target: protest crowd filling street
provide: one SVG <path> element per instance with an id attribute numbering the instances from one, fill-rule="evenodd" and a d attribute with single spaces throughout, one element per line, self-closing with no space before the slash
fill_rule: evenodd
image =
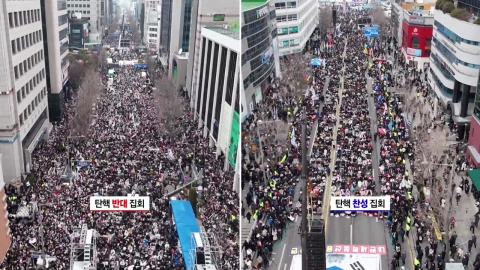
<path id="1" fill-rule="evenodd" d="M 228 173 L 223 171 L 224 158 L 215 156 L 215 149 L 210 148 L 208 140 L 202 136 L 202 129 L 198 129 L 198 123 L 188 112 L 188 105 L 185 101 L 185 114 L 177 119 L 178 137 L 160 134 L 156 129 L 157 119 L 153 105 L 152 90 L 147 77 L 141 76 L 145 69 L 136 69 L 131 66 L 116 67 L 112 86 L 107 86 L 107 75 L 102 73 L 104 90 L 97 105 L 97 117 L 91 126 L 87 137 L 70 140 L 70 160 L 86 160 L 91 162 L 90 167 L 72 167 L 74 178 L 71 186 L 59 179 L 67 162 L 66 138 L 69 134 L 67 118 L 74 114 L 76 103 L 76 94 L 66 105 L 66 110 L 62 122 L 56 123 L 48 141 L 41 141 L 35 150 L 31 171 L 38 182 L 27 189 L 21 186 L 17 188 L 12 186 L 7 188 L 7 195 L 16 199 L 9 203 L 9 212 L 13 213 L 22 201 L 39 207 L 32 218 L 11 219 L 12 244 L 2 267 L 9 269 L 26 269 L 34 264 L 31 255 L 35 252 L 45 251 L 46 255 L 56 257 L 56 261 L 50 263 L 50 269 L 70 269 L 70 240 L 78 241 L 78 235 L 73 235 L 73 230 L 84 224 L 98 232 L 100 236 L 97 240 L 98 269 L 127 269 L 130 265 L 137 269 L 185 269 L 178 245 L 178 236 L 172 220 L 167 193 L 167 185 L 179 187 L 186 183 L 194 163 L 203 169 L 202 200 L 198 205 L 202 210 L 197 217 L 207 232 L 214 232 L 223 249 L 221 261 L 222 269 L 239 269 L 239 228 L 238 219 L 232 218 L 239 214 L 237 193 L 232 190 L 234 178 Z M 90 213 L 89 208 L 89 196 L 127 196 L 127 194 L 150 196 L 151 206 L 149 213 Z M 115 64 L 122 60 L 137 59 L 141 57 L 133 50 L 129 52 L 112 52 L 110 56 Z M 115 48 L 118 44 L 118 38 L 109 37 L 105 43 Z M 178 193 L 176 199 L 186 199 L 183 193 Z"/>
<path id="2" fill-rule="evenodd" d="M 444 202 L 454 195 L 444 191 L 451 188 L 466 196 L 456 197 L 468 207 L 468 192 L 472 185 L 466 177 L 460 177 L 469 167 L 458 145 L 454 151 L 446 149 L 446 138 L 456 133 L 455 125 L 440 114 L 434 116 L 432 92 L 427 81 L 428 67 L 416 70 L 408 66 L 396 41 L 390 36 L 380 36 L 371 42 L 356 25 L 356 19 L 369 15 L 367 10 L 355 11 L 351 10 L 339 20 L 335 38 L 332 31 L 318 41 L 310 41 L 310 51 L 301 56 L 306 65 L 304 78 L 309 82 L 301 94 L 295 95 L 295 79 L 288 77 L 297 58 L 289 56 L 285 57 L 282 75 L 287 77 L 270 86 L 262 101 L 242 125 L 244 143 L 243 156 L 249 156 L 242 170 L 242 185 L 249 187 L 241 211 L 252 222 L 256 222 L 251 239 L 242 239 L 246 251 L 242 258 L 247 269 L 262 268 L 268 269 L 273 244 L 289 229 L 289 217 L 301 214 L 301 189 L 298 184 L 301 174 L 301 126 L 304 109 L 307 116 L 307 147 L 310 160 L 309 171 L 313 186 L 313 212 L 320 215 L 326 182 L 331 180 L 331 196 L 376 196 L 385 195 L 391 197 L 391 211 L 387 213 L 360 213 L 383 219 L 390 230 L 393 250 L 389 269 L 407 269 L 406 254 L 411 249 L 415 251 L 412 260 L 415 269 L 442 270 L 450 259 L 445 254 L 445 244 L 450 244 L 451 259 L 473 268 L 467 269 L 480 269 L 480 259 L 476 254 L 476 235 L 465 231 L 457 241 L 457 231 L 452 230 L 449 236 L 439 237 L 439 224 L 430 222 L 433 213 L 444 212 Z M 271 142 L 277 131 L 273 128 L 261 128 L 258 120 L 282 122 L 289 125 L 288 138 L 282 148 Z M 479 218 L 477 209 L 465 218 L 470 221 L 465 229 L 478 226 Z M 316 56 L 324 62 L 319 67 L 310 67 L 310 59 Z M 439 198 L 425 198 L 423 187 L 441 191 L 430 194 Z M 455 176 L 454 187 L 446 186 L 452 169 Z M 356 216 L 354 212 L 334 212 L 335 216 Z M 429 171 L 425 164 L 434 172 L 433 176 L 422 175 L 422 171 Z M 436 210 L 431 200 L 441 201 Z M 405 244 L 408 237 L 412 239 L 412 247 Z M 460 204 L 455 213 L 465 212 Z M 334 167 L 330 167 L 331 157 L 335 158 Z M 449 163 L 453 166 L 427 165 Z M 474 192 L 475 199 L 478 207 L 478 192 Z"/>

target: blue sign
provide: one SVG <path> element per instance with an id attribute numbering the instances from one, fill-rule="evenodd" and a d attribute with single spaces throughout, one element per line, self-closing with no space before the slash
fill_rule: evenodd
<path id="1" fill-rule="evenodd" d="M 91 162 L 89 161 L 78 161 L 77 164 L 78 167 L 86 167 L 91 165 Z"/>
<path id="2" fill-rule="evenodd" d="M 366 27 L 365 26 L 364 31 L 365 36 L 370 38 L 371 37 L 378 37 L 378 28 Z"/>

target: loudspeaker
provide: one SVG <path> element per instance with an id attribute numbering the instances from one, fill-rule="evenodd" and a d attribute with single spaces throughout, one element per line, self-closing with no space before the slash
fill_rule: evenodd
<path id="1" fill-rule="evenodd" d="M 334 25 L 336 25 L 337 15 L 337 11 L 338 10 L 334 9 L 332 11 L 332 20 Z"/>

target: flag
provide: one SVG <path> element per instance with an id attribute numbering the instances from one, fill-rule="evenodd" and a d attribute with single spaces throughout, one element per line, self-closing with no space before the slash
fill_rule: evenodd
<path id="1" fill-rule="evenodd" d="M 389 130 L 392 130 L 393 128 L 393 120 L 390 120 L 389 124 L 388 125 Z"/>
<path id="2" fill-rule="evenodd" d="M 285 154 L 281 161 L 281 163 L 284 163 L 285 162 L 287 158 L 287 154 Z"/>

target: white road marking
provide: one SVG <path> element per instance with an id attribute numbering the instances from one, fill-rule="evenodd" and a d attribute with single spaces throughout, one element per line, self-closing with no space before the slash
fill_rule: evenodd
<path id="1" fill-rule="evenodd" d="M 353 245 L 353 224 L 354 223 L 350 224 L 350 244 Z"/>
<path id="2" fill-rule="evenodd" d="M 286 270 L 287 266 L 287 264 L 285 264 L 283 270 Z"/>
<path id="3" fill-rule="evenodd" d="M 286 244 L 284 244 L 283 247 L 282 253 L 280 259 L 280 261 L 278 265 L 279 265 L 278 268 L 278 270 L 280 270 L 282 261 L 283 261 L 284 254 L 286 246 Z M 286 263 L 285 266 L 286 268 Z"/>

